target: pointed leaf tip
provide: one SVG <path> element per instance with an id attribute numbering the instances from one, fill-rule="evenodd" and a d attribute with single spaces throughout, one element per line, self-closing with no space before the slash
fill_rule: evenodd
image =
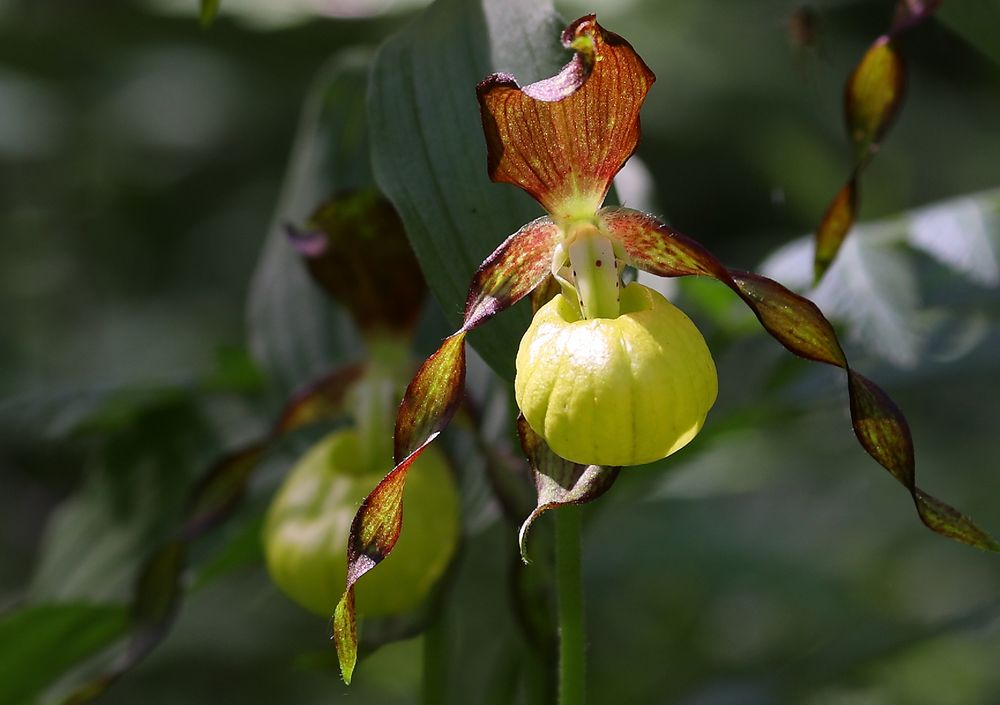
<path id="1" fill-rule="evenodd" d="M 639 111 L 655 76 L 626 40 L 601 27 L 592 14 L 572 22 L 562 34 L 563 45 L 576 53 L 557 75 L 521 88 L 509 74 L 493 74 L 476 87 L 488 151 L 488 168 L 491 180 L 516 185 L 529 193 L 557 218 L 583 212 L 592 213 L 600 206 L 614 176 L 636 148 L 640 134 Z"/>
<path id="2" fill-rule="evenodd" d="M 331 623 L 331 638 L 334 643 L 342 676 L 345 684 L 350 685 L 357 660 L 357 634 L 354 590 L 352 586 L 345 593 L 336 606 Z"/>
<path id="3" fill-rule="evenodd" d="M 355 603 L 355 584 L 366 573 L 374 568 L 391 553 L 397 542 L 402 529 L 404 488 L 408 473 L 414 462 L 437 436 L 438 432 L 434 431 L 411 453 L 385 476 L 363 501 L 352 522 L 348 538 L 346 582 L 344 594 L 335 609 L 332 621 L 332 636 L 345 683 L 350 684 L 357 657 L 357 627 Z"/>

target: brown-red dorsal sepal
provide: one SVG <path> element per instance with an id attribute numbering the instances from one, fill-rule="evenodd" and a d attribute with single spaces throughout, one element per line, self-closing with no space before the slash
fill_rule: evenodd
<path id="1" fill-rule="evenodd" d="M 601 204 L 616 173 L 635 150 L 640 134 L 639 111 L 655 76 L 626 40 L 601 27 L 592 14 L 570 23 L 562 35 L 563 45 L 576 53 L 557 75 L 522 88 L 509 74 L 492 74 L 476 87 L 488 151 L 488 169 L 491 180 L 513 184 L 530 193 L 556 220 L 582 215 L 592 215 Z"/>

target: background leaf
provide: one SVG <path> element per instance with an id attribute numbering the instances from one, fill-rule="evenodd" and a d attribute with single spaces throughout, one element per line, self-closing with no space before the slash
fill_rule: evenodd
<path id="1" fill-rule="evenodd" d="M 0 617 L 0 701 L 6 705 L 26 705 L 33 702 L 39 693 L 72 666 L 107 645 L 125 629 L 126 611 L 119 607 L 82 604 L 43 604 L 23 608 Z"/>
<path id="2" fill-rule="evenodd" d="M 281 397 L 327 370 L 333 360 L 342 360 L 359 351 L 360 342 L 348 315 L 331 303 L 310 277 L 299 253 L 289 244 L 285 224 L 301 224 L 335 191 L 371 185 L 372 181 L 364 104 L 368 62 L 366 54 L 354 52 L 336 56 L 319 72 L 303 112 L 278 204 L 251 283 L 247 314 L 251 350 L 277 388 Z"/>
<path id="3" fill-rule="evenodd" d="M 374 167 L 379 186 L 398 209 L 429 284 L 453 326 L 458 328 L 468 287 L 475 269 L 500 243 L 526 223 L 541 215 L 541 208 L 515 187 L 490 183 L 486 169 L 486 149 L 474 88 L 487 75 L 498 70 L 516 75 L 522 85 L 554 73 L 570 56 L 559 48 L 561 25 L 549 2 L 481 0 L 440 0 L 382 46 L 373 65 L 369 101 Z M 470 341 L 494 369 L 512 379 L 514 352 L 530 316 L 524 304 L 492 321 L 486 333 L 472 334 Z"/>
<path id="4" fill-rule="evenodd" d="M 1000 65 L 1000 46 L 996 41 L 996 29 L 1000 24 L 1000 3 L 996 0 L 983 0 L 979 2 L 944 2 L 935 15 L 944 25 L 998 65 Z"/>

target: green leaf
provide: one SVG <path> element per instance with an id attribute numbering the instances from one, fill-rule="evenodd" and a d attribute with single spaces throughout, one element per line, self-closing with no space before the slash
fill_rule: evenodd
<path id="1" fill-rule="evenodd" d="M 105 647 L 123 632 L 126 622 L 126 611 L 120 607 L 66 603 L 28 606 L 0 617 L 0 702 L 9 705 L 25 705 L 36 700 L 38 695 L 71 667 Z"/>
<path id="2" fill-rule="evenodd" d="M 475 86 L 488 74 L 499 71 L 513 74 L 526 82 L 554 74 L 569 57 L 557 44 L 562 27 L 549 2 L 532 0 L 439 0 L 382 46 L 373 65 L 369 98 L 369 114 L 373 143 L 373 159 L 377 182 L 399 211 L 429 284 L 456 329 L 472 275 L 483 260 L 496 246 L 526 223 L 542 215 L 541 208 L 513 186 L 492 184 L 487 175 L 486 149 Z M 521 306 L 492 322 L 488 336 L 472 335 L 471 342 L 495 370 L 512 379 L 516 345 L 527 326 L 530 312 Z"/>
<path id="3" fill-rule="evenodd" d="M 300 255 L 288 241 L 285 225 L 305 223 L 317 207 L 335 192 L 373 185 L 364 101 L 368 61 L 366 54 L 350 53 L 337 55 L 318 73 L 304 108 L 278 204 L 251 283 L 247 311 L 250 349 L 282 396 L 326 371 L 331 361 L 352 357 L 360 348 L 359 337 L 346 312 L 335 307 L 311 278 Z"/>
<path id="4" fill-rule="evenodd" d="M 158 543 L 179 519 L 196 469 L 204 460 L 204 448 L 208 440 L 206 421 L 200 408 L 182 393 L 162 393 L 156 397 L 136 407 L 127 396 L 107 405 L 82 428 L 80 434 L 103 440 L 83 490 L 62 504 L 48 523 L 29 594 L 37 601 L 108 601 L 126 598 L 143 555 Z"/>

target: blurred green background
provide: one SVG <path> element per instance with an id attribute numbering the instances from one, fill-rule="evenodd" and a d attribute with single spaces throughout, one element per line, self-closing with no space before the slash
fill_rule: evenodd
<path id="1" fill-rule="evenodd" d="M 212 28 L 200 30 L 194 0 L 0 1 L 0 636 L 0 657 L 37 654 L 16 670 L 0 666 L 0 693 L 33 693 L 61 657 L 73 667 L 50 695 L 101 669 L 108 657 L 71 660 L 117 633 L 138 561 L 172 527 L 192 480 L 217 454 L 262 432 L 289 385 L 253 364 L 246 340 L 283 334 L 245 316 L 252 274 L 273 219 L 305 98 L 321 66 L 338 51 L 373 48 L 412 17 L 419 3 L 384 0 L 227 1 Z M 720 399 L 707 432 L 686 451 L 655 468 L 629 471 L 590 512 L 584 553 L 592 703 L 880 705 L 987 705 L 1000 700 L 1000 561 L 935 536 L 921 527 L 903 491 L 855 445 L 839 375 L 789 358 L 723 291 L 684 281 L 671 290 L 706 333 L 720 368 Z M 1000 2 L 949 3 L 905 40 L 910 82 L 906 105 L 862 182 L 862 226 L 816 299 L 838 323 L 855 366 L 884 386 L 906 412 L 916 437 L 919 482 L 1000 533 L 1000 476 L 995 429 L 1000 421 L 1000 193 L 1000 93 Z M 622 201 L 662 214 L 734 267 L 764 269 L 791 286 L 807 287 L 807 234 L 848 172 L 849 151 L 840 109 L 843 81 L 869 42 L 888 26 L 892 2 L 575 0 L 555 3 L 566 19 L 596 10 L 602 23 L 631 42 L 659 78 L 644 107 L 640 162 L 618 186 Z M 333 670 L 324 621 L 301 612 L 269 583 L 256 545 L 259 517 L 282 474 L 306 444 L 299 438 L 270 458 L 236 519 L 195 547 L 191 591 L 174 630 L 158 650 L 110 691 L 105 703 L 416 702 L 420 676 L 420 638 L 386 646 L 361 665 L 349 692 Z M 512 614 L 508 583 L 515 552 L 512 528 L 486 498 L 474 463 L 461 469 L 468 508 L 465 546 L 447 602 L 455 703 L 529 702 L 534 657 Z M 447 330 L 440 313 L 428 309 L 415 354 L 429 353 Z M 33 625 L 15 617 L 38 604 L 54 611 Z M 343 362 L 357 347 L 349 339 L 329 363 Z M 54 633 L 63 655 L 47 650 Z"/>

